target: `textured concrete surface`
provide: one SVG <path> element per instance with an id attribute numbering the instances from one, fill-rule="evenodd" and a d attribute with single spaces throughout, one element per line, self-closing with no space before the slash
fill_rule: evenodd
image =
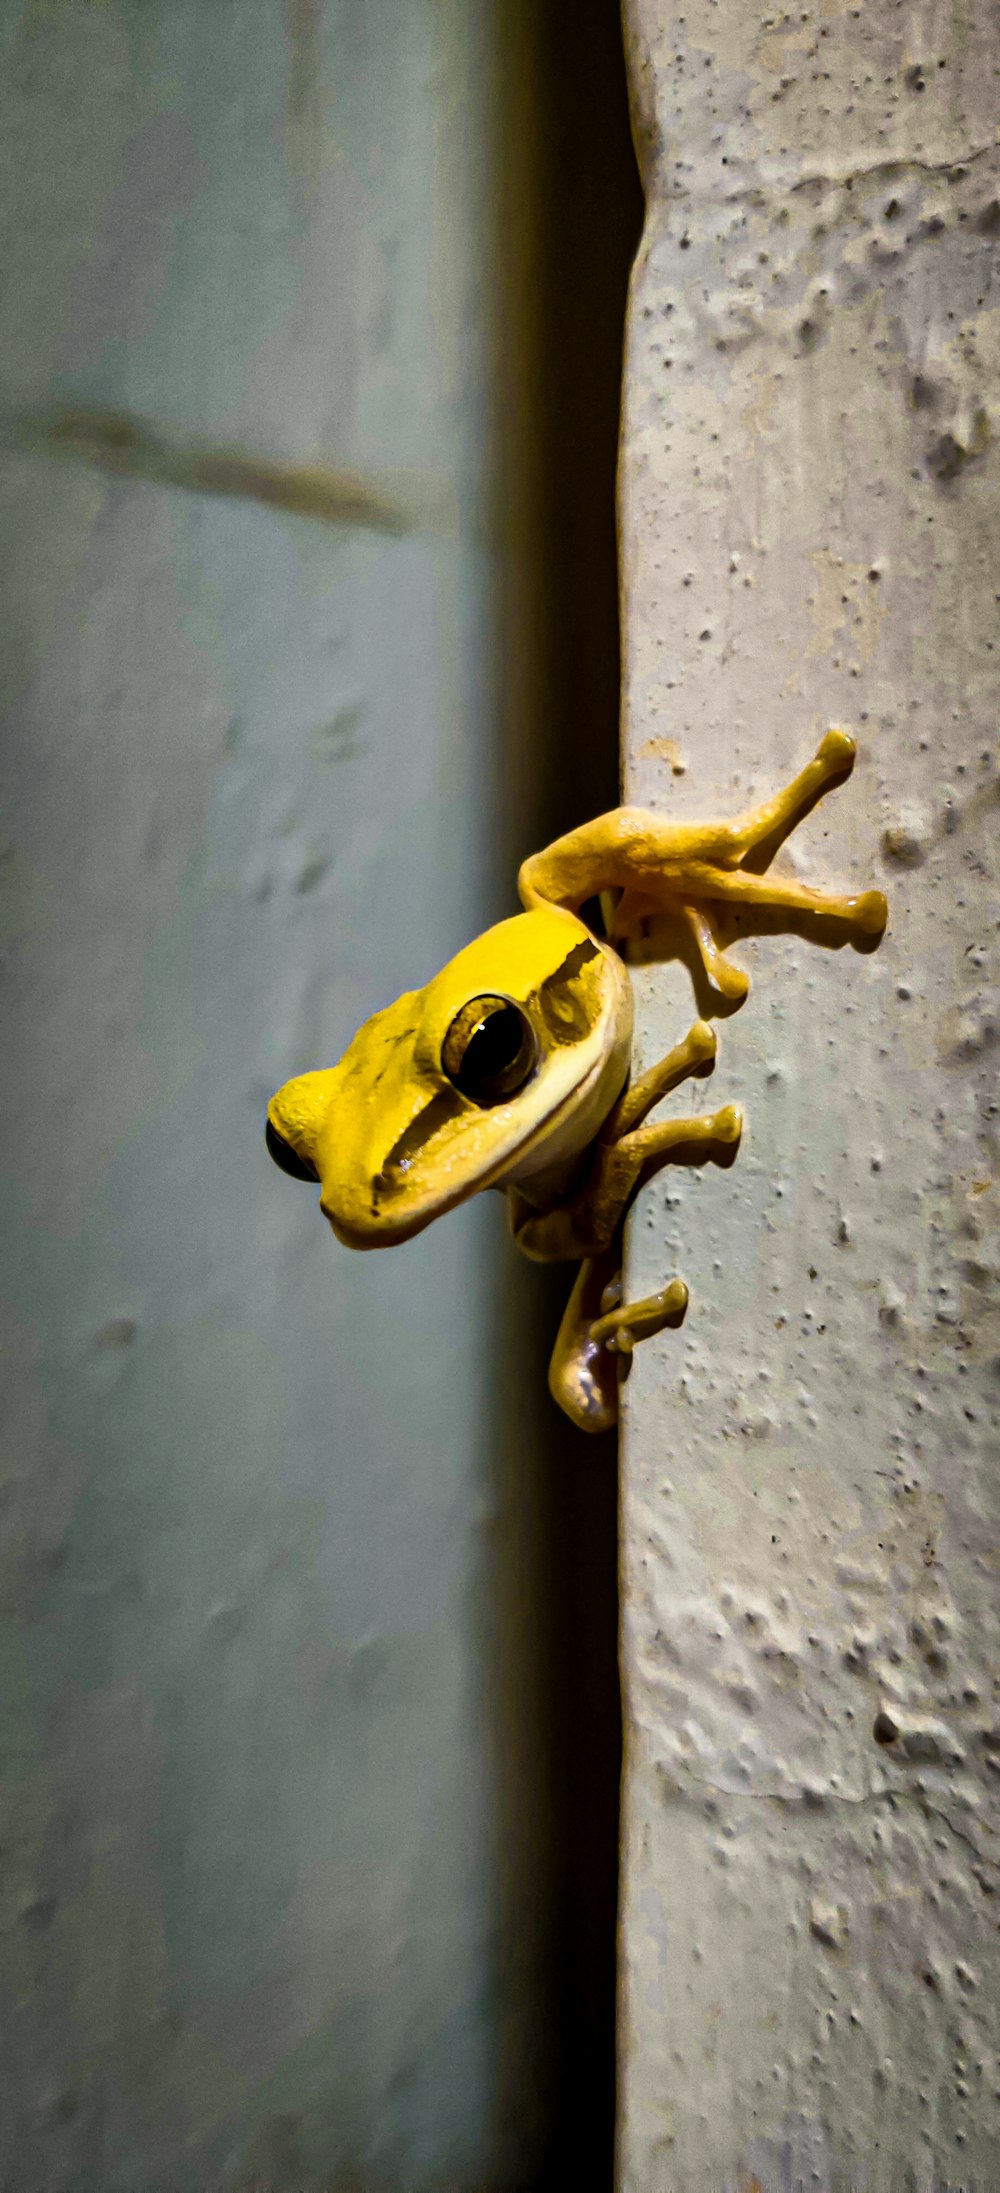
<path id="1" fill-rule="evenodd" d="M 481 524 L 486 415 L 484 280 L 488 265 L 484 11 L 423 0 L 209 0 L 25 0 L 0 10 L 0 144 L 5 206 L 1 406 L 7 419 L 56 400 L 134 414 L 187 443 L 444 484 L 452 534 L 355 532 L 7 450 L 3 456 L 3 1220 L 4 1615 L 0 2180 L 11 2189 L 518 2183 L 536 2144 L 547 2037 L 537 2029 L 544 1906 L 528 1725 L 534 1713 L 533 1617 L 504 1571 L 494 1363 L 500 1211 L 472 1208 L 390 1258 L 350 1258 L 263 1153 L 264 1100 L 295 1067 L 338 1053 L 363 1016 L 437 965 L 499 910 L 489 781 L 493 563 Z M 498 1599 L 506 1589 L 513 1637 L 500 1667 Z M 510 1494 L 530 1427 L 503 1464 Z"/>
<path id="2" fill-rule="evenodd" d="M 879 883 L 891 897 L 891 932 L 875 957 L 828 953 L 800 934 L 743 935 L 733 949 L 754 979 L 749 1001 L 722 1027 L 715 1095 L 746 1104 L 748 1128 L 734 1171 L 661 1177 L 637 1207 L 629 1284 L 640 1294 L 679 1269 L 693 1295 L 685 1330 L 641 1349 L 628 1391 L 624 1457 L 625 1806 L 620 2171 L 626 2193 L 742 2186 L 897 2189 L 994 2185 L 1000 2177 L 998 1503 L 996 674 L 998 78 L 997 18 L 987 9 L 828 5 L 764 14 L 732 0 L 628 0 L 627 39 L 649 212 L 630 305 L 622 480 L 628 797 L 687 814 L 733 812 L 789 775 L 829 723 L 853 727 L 861 743 L 855 777 L 808 818 L 778 859 L 808 881 Z M 639 973 L 642 1062 L 673 1041 L 692 1013 L 684 970 L 646 966 Z"/>

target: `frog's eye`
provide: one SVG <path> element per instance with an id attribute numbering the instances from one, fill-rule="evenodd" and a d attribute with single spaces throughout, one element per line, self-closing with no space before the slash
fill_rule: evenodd
<path id="1" fill-rule="evenodd" d="M 266 1143 L 269 1154 L 276 1165 L 292 1178 L 315 1184 L 320 1177 L 315 1169 L 295 1151 L 289 1143 L 279 1134 L 268 1117 L 266 1124 Z"/>
<path id="2" fill-rule="evenodd" d="M 531 1024 L 524 1012 L 510 1000 L 498 995 L 482 995 L 469 1000 L 453 1019 L 442 1045 L 442 1069 L 460 1092 L 482 1107 L 500 1103 L 520 1090 L 532 1075 L 537 1064 L 537 1043 Z"/>

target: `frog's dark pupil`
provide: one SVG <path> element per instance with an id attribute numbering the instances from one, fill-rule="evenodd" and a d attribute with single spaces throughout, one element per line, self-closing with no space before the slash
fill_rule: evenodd
<path id="1" fill-rule="evenodd" d="M 458 1078 L 458 1085 L 475 1090 L 502 1076 L 516 1061 L 522 1045 L 522 1027 L 520 1015 L 513 1006 L 491 1013 L 474 1031 L 467 1046 Z"/>
<path id="2" fill-rule="evenodd" d="M 445 1043 L 443 1061 L 445 1070 L 460 1092 L 479 1104 L 498 1103 L 522 1087 L 534 1068 L 536 1052 L 530 1024 L 516 1005 L 502 999 L 485 998 L 471 1001 L 455 1019 Z"/>

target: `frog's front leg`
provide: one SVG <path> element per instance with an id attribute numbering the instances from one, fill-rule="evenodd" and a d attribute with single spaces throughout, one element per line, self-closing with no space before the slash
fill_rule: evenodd
<path id="1" fill-rule="evenodd" d="M 601 1256 L 583 1262 L 562 1319 L 550 1363 L 549 1388 L 554 1400 L 581 1430 L 596 1433 L 613 1428 L 618 1418 L 619 1367 L 637 1341 L 681 1322 L 689 1298 L 685 1282 L 676 1278 L 657 1294 L 633 1305 L 621 1305 L 620 1239 L 616 1239 Z"/>
<path id="2" fill-rule="evenodd" d="M 669 822 L 640 808 L 621 808 L 571 832 L 523 864 L 518 881 L 523 904 L 528 907 L 548 902 L 577 910 L 590 896 L 618 891 L 624 895 L 611 924 L 612 935 L 623 936 L 652 909 L 684 917 L 707 974 L 720 992 L 736 1002 L 747 993 L 749 979 L 728 965 L 709 910 L 714 904 L 764 907 L 773 911 L 817 915 L 842 925 L 855 942 L 878 936 L 885 928 L 888 908 L 881 892 L 833 893 L 815 890 L 792 879 L 767 877 L 744 865 L 753 855 L 771 851 L 830 785 L 849 774 L 855 759 L 855 741 L 842 731 L 829 731 L 811 762 L 780 792 L 751 811 L 726 822 L 694 823 Z"/>
<path id="3" fill-rule="evenodd" d="M 742 1116 L 737 1106 L 728 1105 L 711 1114 L 649 1123 L 645 1115 L 660 1098 L 685 1077 L 712 1064 L 715 1053 L 715 1034 L 708 1023 L 696 1022 L 681 1044 L 627 1089 L 608 1117 L 594 1150 L 588 1174 L 574 1194 L 543 1210 L 534 1209 L 526 1195 L 515 1188 L 510 1195 L 511 1223 L 519 1247 L 536 1261 L 599 1257 L 611 1244 L 640 1181 L 682 1149 L 690 1163 L 732 1152 L 742 1132 Z"/>
<path id="4" fill-rule="evenodd" d="M 713 1113 L 661 1122 L 649 1122 L 628 1132 L 612 1144 L 599 1143 L 590 1176 L 576 1200 L 573 1221 L 587 1253 L 595 1253 L 607 1245 L 628 1208 L 636 1188 L 680 1148 L 686 1153 L 687 1162 L 696 1163 L 713 1156 L 724 1162 L 738 1143 L 743 1129 L 740 1107 L 729 1104 Z"/>
<path id="5" fill-rule="evenodd" d="M 600 1135 L 601 1142 L 616 1142 L 642 1122 L 656 1103 L 682 1081 L 692 1075 L 710 1073 L 714 1065 L 717 1049 L 717 1039 L 712 1025 L 704 1020 L 697 1020 L 682 1040 L 663 1058 L 628 1085 L 608 1116 Z"/>

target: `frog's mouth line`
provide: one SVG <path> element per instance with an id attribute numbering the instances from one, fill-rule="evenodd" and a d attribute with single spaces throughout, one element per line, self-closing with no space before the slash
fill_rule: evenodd
<path id="1" fill-rule="evenodd" d="M 375 1180 L 371 1214 L 374 1222 L 371 1232 L 347 1226 L 321 1202 L 321 1207 L 336 1236 L 351 1248 L 366 1250 L 399 1245 L 420 1233 L 433 1221 L 478 1193 L 501 1183 L 510 1174 L 513 1153 L 506 1148 L 471 1175 L 466 1174 L 454 1189 L 433 1191 L 393 1222 L 392 1199 L 409 1184 L 407 1176 L 415 1159 L 442 1128 L 458 1115 L 473 1116 L 474 1107 L 451 1088 L 436 1093 L 393 1147 L 395 1179 L 387 1182 L 388 1157 Z M 517 1166 L 520 1173 L 539 1144 L 557 1136 L 566 1119 L 587 1102 L 600 1080 L 607 1059 L 598 1056 L 584 1079 L 569 1091 L 553 1113 L 544 1120 L 518 1153 Z"/>
<path id="2" fill-rule="evenodd" d="M 373 1184 L 378 1195 L 391 1195 L 405 1184 L 403 1176 L 408 1173 L 415 1159 L 444 1127 L 473 1109 L 471 1101 L 450 1086 L 436 1093 L 397 1139 L 385 1158 Z"/>
<path id="3" fill-rule="evenodd" d="M 393 1143 L 372 1183 L 374 1208 L 403 1189 L 413 1163 L 442 1130 L 469 1112 L 469 1097 L 458 1086 L 451 1084 L 438 1090 Z M 590 1026 L 573 995 L 572 986 L 584 965 L 599 954 L 599 947 L 588 937 L 577 944 L 553 975 L 549 976 L 528 999 L 525 1008 L 514 1007 L 533 1029 L 535 1019 L 527 1009 L 534 1005 L 552 1050 L 581 1042 Z M 490 1107 L 477 1107 L 482 1112 Z"/>

